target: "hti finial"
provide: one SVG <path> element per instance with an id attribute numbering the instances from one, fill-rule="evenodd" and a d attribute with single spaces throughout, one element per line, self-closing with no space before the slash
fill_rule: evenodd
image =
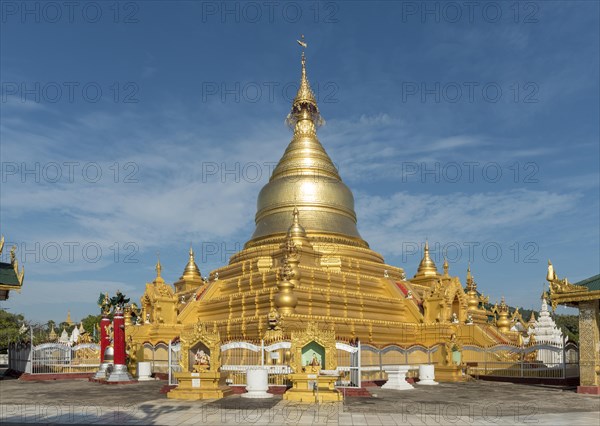
<path id="1" fill-rule="evenodd" d="M 302 49 L 306 49 L 307 47 L 307 43 L 305 41 L 304 36 L 305 35 L 301 34 L 301 40 L 297 40 L 298 44 L 304 48 Z"/>
<path id="2" fill-rule="evenodd" d="M 301 56 L 302 72 L 303 79 L 304 78 L 306 78 L 306 68 L 305 66 L 306 62 L 304 50 L 305 49 L 307 48 L 307 44 L 304 40 L 304 35 L 302 34 L 301 36 L 301 40 L 297 40 L 298 44 L 303 48 Z"/>
<path id="3" fill-rule="evenodd" d="M 160 258 L 160 254 L 161 253 L 157 252 L 157 263 L 155 268 L 157 276 L 157 277 L 161 277 L 162 265 L 161 267 Z"/>

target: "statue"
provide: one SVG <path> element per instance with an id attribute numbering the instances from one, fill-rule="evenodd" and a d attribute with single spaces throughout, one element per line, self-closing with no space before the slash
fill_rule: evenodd
<path id="1" fill-rule="evenodd" d="M 277 310 L 278 309 L 272 308 L 267 317 L 270 331 L 271 330 L 281 330 L 280 323 L 281 316 Z"/>
<path id="2" fill-rule="evenodd" d="M 123 310 L 124 306 L 130 301 L 130 299 L 125 297 L 120 291 L 121 290 L 117 290 L 116 296 L 110 299 L 111 304 L 114 308 L 119 310 Z"/>
<path id="3" fill-rule="evenodd" d="M 313 354 L 313 357 L 309 365 L 313 367 L 321 366 L 320 365 L 320 363 L 316 355 L 317 354 Z"/>
<path id="4" fill-rule="evenodd" d="M 198 349 L 194 357 L 194 371 L 198 372 L 201 371 L 208 370 L 210 365 L 210 356 L 200 349 Z"/>
<path id="5" fill-rule="evenodd" d="M 105 332 L 110 345 L 112 345 L 114 340 L 114 333 L 113 324 L 112 322 L 106 325 L 105 326 Z"/>
<path id="6" fill-rule="evenodd" d="M 150 313 L 147 313 L 146 316 L 145 320 L 145 324 L 150 324 Z"/>
<path id="7" fill-rule="evenodd" d="M 457 323 L 459 322 L 458 318 L 456 313 L 452 313 L 451 322 L 456 324 Z"/>
<path id="8" fill-rule="evenodd" d="M 135 302 L 130 305 L 130 311 L 131 319 L 133 324 L 138 325 L 140 324 L 140 310 Z"/>
<path id="9" fill-rule="evenodd" d="M 460 353 L 462 349 L 457 339 L 456 334 L 452 333 L 449 340 L 445 342 L 444 346 L 445 352 L 445 361 L 446 365 L 460 364 L 460 357 L 461 357 Z M 454 353 L 458 353 L 456 357 L 458 358 L 454 360 Z"/>
<path id="10" fill-rule="evenodd" d="M 469 325 L 473 325 L 473 318 L 470 312 L 469 314 L 468 312 L 467 317 L 466 324 Z"/>
<path id="11" fill-rule="evenodd" d="M 384 278 L 389 278 L 389 275 L 388 270 L 384 270 Z"/>
<path id="12" fill-rule="evenodd" d="M 408 290 L 407 293 L 407 297 L 405 298 L 409 299 L 412 299 L 413 297 L 412 290 Z"/>
<path id="13" fill-rule="evenodd" d="M 101 314 L 103 315 L 107 315 L 110 313 L 111 305 L 111 300 L 107 292 L 103 294 L 101 292 L 100 294 L 97 303 L 101 310 Z"/>

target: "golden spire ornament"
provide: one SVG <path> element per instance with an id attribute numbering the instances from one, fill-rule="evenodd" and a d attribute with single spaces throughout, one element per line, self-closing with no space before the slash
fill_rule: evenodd
<path id="1" fill-rule="evenodd" d="M 161 267 L 160 259 L 160 255 L 158 251 L 157 253 L 157 262 L 155 267 L 156 273 L 156 277 L 159 278 L 161 277 L 162 265 Z"/>
<path id="2" fill-rule="evenodd" d="M 439 275 L 437 268 L 434 262 L 430 256 L 429 249 L 428 240 L 426 240 L 424 250 L 423 257 L 418 267 L 417 273 L 414 277 L 427 276 L 435 276 Z"/>
<path id="3" fill-rule="evenodd" d="M 189 259 L 182 276 L 181 279 L 201 279 L 200 270 L 195 262 L 194 253 L 192 245 L 190 245 L 189 255 Z"/>

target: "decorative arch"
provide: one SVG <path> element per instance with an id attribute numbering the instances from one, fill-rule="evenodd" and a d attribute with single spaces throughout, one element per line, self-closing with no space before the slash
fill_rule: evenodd
<path id="1" fill-rule="evenodd" d="M 181 357 L 180 364 L 183 371 L 192 372 L 190 360 L 193 356 L 191 351 L 199 348 L 206 349 L 210 358 L 208 370 L 214 372 L 219 371 L 221 364 L 221 339 L 218 331 L 215 326 L 211 332 L 206 323 L 199 322 L 190 327 L 186 327 L 182 332 L 180 337 L 181 347 Z"/>
<path id="2" fill-rule="evenodd" d="M 324 352 L 324 365 L 321 365 L 322 369 L 333 370 L 337 369 L 337 358 L 335 332 L 332 328 L 328 329 L 320 329 L 317 323 L 309 323 L 304 331 L 293 331 L 291 334 L 291 356 L 290 365 L 296 372 L 300 372 L 304 366 L 302 363 L 302 353 L 304 348 L 312 344 L 316 344 L 323 348 Z"/>
<path id="3" fill-rule="evenodd" d="M 458 279 L 454 278 L 450 283 L 447 288 L 444 295 L 444 299 L 446 306 L 446 313 L 445 317 L 447 320 L 451 320 L 452 314 L 456 313 L 458 320 L 462 322 L 466 321 L 468 303 L 467 302 L 467 297 Z"/>

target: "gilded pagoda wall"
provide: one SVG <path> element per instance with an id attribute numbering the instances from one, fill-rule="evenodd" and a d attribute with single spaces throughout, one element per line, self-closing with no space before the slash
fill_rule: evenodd
<path id="1" fill-rule="evenodd" d="M 589 300 L 591 301 L 579 302 L 579 330 L 580 378 L 580 382 L 582 386 L 599 386 L 600 360 L 600 302 L 597 300 Z"/>

